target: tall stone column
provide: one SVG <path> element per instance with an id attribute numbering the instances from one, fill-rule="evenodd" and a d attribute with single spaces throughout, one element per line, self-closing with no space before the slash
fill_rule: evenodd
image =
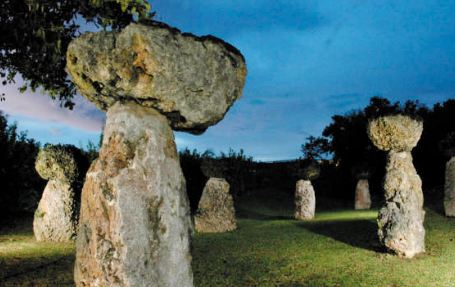
<path id="1" fill-rule="evenodd" d="M 381 243 L 389 250 L 402 257 L 412 257 L 417 254 L 425 251 L 425 231 L 423 225 L 424 217 L 422 183 L 413 165 L 411 151 L 417 144 L 423 129 L 422 122 L 400 115 L 376 118 L 370 121 L 368 130 L 370 139 L 379 149 L 389 151 L 387 158 L 386 171 L 383 187 L 385 195 L 385 201 L 379 212 L 378 219 L 379 229 L 378 233 Z"/>
<path id="2" fill-rule="evenodd" d="M 77 241 L 77 256 L 75 270 L 76 282 L 83 286 L 191 286 L 192 278 L 190 264 L 191 260 L 189 243 L 192 229 L 189 213 L 189 204 L 186 193 L 185 182 L 180 166 L 173 134 L 166 117 L 152 109 L 143 107 L 134 103 L 117 103 L 108 110 L 102 146 L 99 152 L 99 157 L 88 172 L 82 195 L 82 204 L 79 235 Z"/>
<path id="3" fill-rule="evenodd" d="M 67 58 L 67 70 L 73 82 L 81 93 L 103 111 L 107 111 L 107 121 L 99 157 L 90 167 L 83 190 L 80 225 L 77 241 L 75 280 L 77 286 L 144 286 L 189 287 L 193 285 L 191 266 L 190 241 L 193 228 L 183 174 L 180 167 L 172 130 L 186 131 L 195 134 L 201 134 L 210 126 L 220 121 L 233 103 L 241 97 L 246 75 L 246 66 L 243 57 L 237 49 L 219 39 L 211 36 L 199 37 L 186 33 L 182 34 L 176 29 L 159 22 L 151 22 L 146 25 L 132 24 L 121 31 L 108 31 L 84 34 L 69 44 Z"/>

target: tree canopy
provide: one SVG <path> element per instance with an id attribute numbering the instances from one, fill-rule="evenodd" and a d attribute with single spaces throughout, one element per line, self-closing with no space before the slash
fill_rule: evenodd
<path id="1" fill-rule="evenodd" d="M 146 0 L 1 0 L 0 5 L 0 64 L 0 75 L 3 79 L 2 85 L 13 83 L 16 75 L 20 74 L 26 83 L 19 90 L 23 92 L 28 88 L 34 92 L 39 88 L 46 92 L 54 99 L 60 99 L 60 104 L 71 109 L 74 104 L 71 100 L 77 91 L 65 72 L 67 47 L 71 40 L 78 36 L 82 30 L 80 23 L 85 19 L 85 23 L 91 23 L 99 28 L 108 29 L 120 29 L 132 22 L 151 19 L 155 13 L 150 12 L 151 7 Z"/>

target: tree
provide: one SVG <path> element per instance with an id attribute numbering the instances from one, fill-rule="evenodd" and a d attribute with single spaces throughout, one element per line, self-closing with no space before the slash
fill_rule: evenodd
<path id="1" fill-rule="evenodd" d="M 154 14 L 150 12 L 151 7 L 146 0 L 13 0 L 1 0 L 0 5 L 0 65 L 0 75 L 3 79 L 3 85 L 13 83 L 16 75 L 20 74 L 26 82 L 20 89 L 21 93 L 28 88 L 34 91 L 39 88 L 48 92 L 53 99 L 58 98 L 63 106 L 72 108 L 74 104 L 71 100 L 77 91 L 65 72 L 67 47 L 71 40 L 80 34 L 81 26 L 76 23 L 82 18 L 88 23 L 92 23 L 99 28 L 110 29 L 120 29 L 134 21 L 141 21 L 151 19 Z"/>
<path id="2" fill-rule="evenodd" d="M 320 161 L 327 158 L 328 153 L 330 152 L 330 148 L 328 139 L 320 137 L 316 138 L 313 136 L 311 136 L 307 138 L 307 142 L 304 144 L 302 144 L 301 150 L 304 155 L 304 158 L 307 159 L 313 160 Z"/>
<path id="3" fill-rule="evenodd" d="M 7 218 L 21 212 L 34 212 L 40 198 L 46 182 L 39 176 L 35 169 L 35 159 L 39 151 L 39 144 L 32 139 L 28 139 L 26 132 L 17 133 L 17 124 L 8 125 L 7 118 L 0 113 L 0 180 L 2 187 L 0 190 L 0 218 Z"/>

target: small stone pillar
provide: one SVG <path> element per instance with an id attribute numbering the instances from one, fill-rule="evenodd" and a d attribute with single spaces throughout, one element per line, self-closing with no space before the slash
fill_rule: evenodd
<path id="1" fill-rule="evenodd" d="M 371 208 L 371 200 L 369 188 L 369 184 L 368 179 L 359 179 L 356 187 L 355 202 L 355 209 L 358 210 L 366 210 Z"/>
<path id="2" fill-rule="evenodd" d="M 314 218 L 316 203 L 315 192 L 313 187 L 311 181 L 315 179 L 319 176 L 320 170 L 319 164 L 315 161 L 309 162 L 305 161 L 298 167 L 297 173 L 300 177 L 305 179 L 297 181 L 296 185 L 295 202 L 296 207 L 295 214 L 295 218 L 298 220 L 310 220 Z"/>
<path id="3" fill-rule="evenodd" d="M 358 172 L 355 177 L 358 181 L 356 186 L 355 197 L 355 209 L 358 210 L 366 210 L 371 208 L 371 199 L 369 187 L 369 182 L 368 180 L 369 176 L 369 172 L 365 171 L 363 172 Z"/>
<path id="4" fill-rule="evenodd" d="M 196 230 L 201 233 L 205 232 L 220 233 L 230 231 L 237 229 L 237 221 L 235 217 L 235 211 L 233 198 L 229 191 L 230 187 L 229 183 L 225 180 L 227 169 L 221 160 L 209 158 L 202 160 L 201 169 L 204 175 L 210 179 L 207 182 L 198 205 L 198 209 L 194 218 Z"/>
<path id="5" fill-rule="evenodd" d="M 195 220 L 195 227 L 197 231 L 202 233 L 206 232 L 219 233 L 230 231 L 237 229 L 237 221 L 235 217 L 235 212 L 232 195 L 229 192 L 229 185 L 224 178 L 210 178 L 203 191 L 194 220 Z"/>
<path id="6" fill-rule="evenodd" d="M 421 121 L 414 120 L 409 117 L 401 115 L 380 117 L 369 122 L 368 132 L 371 140 L 381 150 L 389 151 L 387 158 L 386 173 L 383 187 L 385 195 L 385 201 L 379 212 L 378 219 L 379 229 L 378 233 L 381 243 L 389 250 L 394 252 L 401 257 L 406 257 L 410 258 L 417 254 L 425 251 L 425 231 L 423 225 L 424 217 L 422 183 L 413 165 L 411 151 L 417 144 L 423 130 L 423 125 Z"/>
<path id="7" fill-rule="evenodd" d="M 236 99 L 241 97 L 246 75 L 246 65 L 243 57 L 237 49 L 213 36 L 197 37 L 170 27 L 163 23 L 151 21 L 147 25 L 131 24 L 121 31 L 104 31 L 96 33 L 86 33 L 70 42 L 67 55 L 67 71 L 80 93 L 103 111 L 107 111 L 107 120 L 99 157 L 92 165 L 87 175 L 82 194 L 80 228 L 78 235 L 75 271 L 75 286 L 152 286 L 185 287 L 193 286 L 191 267 L 190 240 L 193 229 L 184 178 L 180 166 L 172 129 L 201 135 L 209 126 L 219 123 Z"/>
<path id="8" fill-rule="evenodd" d="M 82 186 L 82 179 L 86 171 L 83 164 L 76 160 L 82 161 L 81 156 L 78 149 L 72 146 L 55 145 L 41 149 L 37 157 L 35 165 L 37 171 L 43 179 L 49 180 L 45 188 L 34 217 L 33 228 L 35 237 L 37 241 L 66 242 L 75 239 L 77 229 L 79 209 L 79 200 L 75 198 L 76 194 L 80 196 L 80 190 Z"/>

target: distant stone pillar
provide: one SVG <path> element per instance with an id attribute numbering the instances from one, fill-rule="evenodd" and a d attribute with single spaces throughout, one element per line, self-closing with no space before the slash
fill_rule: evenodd
<path id="1" fill-rule="evenodd" d="M 232 196 L 229 192 L 229 185 L 225 179 L 221 178 L 215 178 L 211 177 L 207 183 L 203 191 L 194 220 L 195 220 L 195 227 L 197 231 L 202 233 L 207 232 L 220 233 L 230 231 L 237 229 L 237 221 L 235 217 L 235 213 L 234 204 Z"/>
<path id="2" fill-rule="evenodd" d="M 389 151 L 387 158 L 386 173 L 383 187 L 385 194 L 385 202 L 379 212 L 378 219 L 379 229 L 378 233 L 381 243 L 388 249 L 400 256 L 409 258 L 417 254 L 425 251 L 425 231 L 423 225 L 424 217 L 422 183 L 413 165 L 411 151 L 417 144 L 423 129 L 423 123 L 401 115 L 376 118 L 370 121 L 368 131 L 370 139 L 379 149 Z"/>
<path id="3" fill-rule="evenodd" d="M 313 219 L 315 214 L 316 203 L 315 192 L 311 180 L 315 179 L 319 176 L 320 172 L 320 167 L 317 161 L 311 160 L 305 160 L 297 163 L 295 174 L 300 178 L 304 178 L 296 182 L 295 205 L 296 206 L 295 213 L 295 218 L 298 220 L 309 220 Z"/>
<path id="4" fill-rule="evenodd" d="M 299 180 L 296 184 L 295 204 L 296 206 L 295 214 L 295 218 L 299 220 L 310 220 L 314 218 L 315 212 L 316 201 L 315 196 L 315 192 L 310 180 Z"/>
<path id="5" fill-rule="evenodd" d="M 81 163 L 77 163 L 77 148 L 70 146 L 55 145 L 41 149 L 37 157 L 35 165 L 37 171 L 42 178 L 49 180 L 44 191 L 35 214 L 33 225 L 34 234 L 37 241 L 66 242 L 75 239 L 77 231 L 78 217 L 78 200 L 75 198 L 76 194 L 80 195 L 80 190 L 82 183 L 82 178 L 85 174 L 86 169 L 81 168 Z"/>
<path id="6" fill-rule="evenodd" d="M 455 217 L 455 157 L 452 157 L 446 164 L 445 178 L 444 193 L 444 207 L 446 216 L 448 216 Z"/>
<path id="7" fill-rule="evenodd" d="M 368 179 L 362 178 L 361 177 L 358 181 L 356 188 L 355 199 L 355 209 L 357 210 L 361 210 L 370 209 L 371 207 L 371 199 Z"/>

